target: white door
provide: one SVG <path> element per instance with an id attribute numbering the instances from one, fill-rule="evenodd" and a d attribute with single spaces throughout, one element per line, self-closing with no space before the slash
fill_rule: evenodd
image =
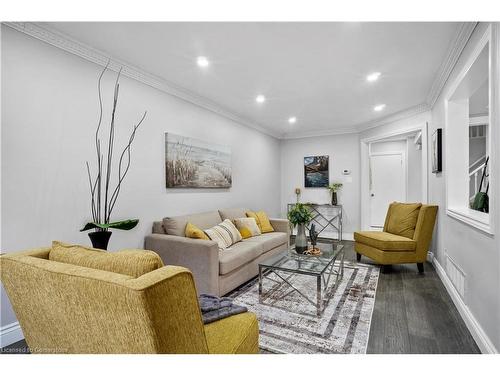
<path id="1" fill-rule="evenodd" d="M 405 162 L 402 153 L 381 153 L 370 155 L 371 164 L 370 215 L 370 227 L 383 228 L 388 207 L 391 202 L 395 201 L 404 202 L 406 199 L 406 187 Z"/>

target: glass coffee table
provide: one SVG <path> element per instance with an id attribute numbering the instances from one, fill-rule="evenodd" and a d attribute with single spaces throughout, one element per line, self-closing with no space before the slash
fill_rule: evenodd
<path id="1" fill-rule="evenodd" d="M 271 273 L 278 277 L 280 284 L 285 283 L 310 303 L 316 306 L 318 316 L 322 316 L 321 315 L 333 293 L 327 293 L 332 278 L 336 280 L 331 286 L 332 290 L 343 277 L 344 269 L 344 244 L 336 242 L 333 243 L 319 243 L 315 246 L 321 250 L 321 255 L 310 255 L 298 254 L 293 246 L 288 250 L 274 256 L 259 263 L 259 299 L 265 297 L 271 292 L 263 292 L 263 283 L 264 279 L 269 279 L 276 283 L 277 281 L 268 277 Z M 290 279 L 297 274 L 306 275 L 316 278 L 316 301 L 307 296 L 294 285 Z"/>

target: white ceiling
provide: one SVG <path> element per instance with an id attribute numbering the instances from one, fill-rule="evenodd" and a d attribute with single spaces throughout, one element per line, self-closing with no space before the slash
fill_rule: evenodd
<path id="1" fill-rule="evenodd" d="M 459 29 L 460 23 L 362 23 L 129 23 L 49 23 L 45 25 L 118 59 L 134 65 L 175 85 L 207 99 L 238 116 L 281 136 L 303 133 L 356 129 L 361 125 L 424 103 L 438 72 Z M 207 69 L 200 69 L 195 62 L 199 55 L 207 56 L 211 63 Z M 366 75 L 375 71 L 383 73 L 379 81 L 371 84 L 365 80 Z M 260 105 L 255 102 L 256 94 L 264 94 L 268 100 Z M 386 103 L 386 110 L 377 113 L 373 111 L 373 105 Z M 291 116 L 297 117 L 297 123 L 291 126 L 287 120 Z"/>

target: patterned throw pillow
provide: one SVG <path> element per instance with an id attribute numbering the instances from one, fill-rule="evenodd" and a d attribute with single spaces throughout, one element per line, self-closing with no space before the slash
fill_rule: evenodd
<path id="1" fill-rule="evenodd" d="M 217 243 L 220 249 L 225 249 L 233 244 L 238 242 L 242 240 L 242 237 L 239 231 L 228 218 L 221 223 L 209 229 L 205 230 L 205 232 L 209 238 Z"/>
<path id="2" fill-rule="evenodd" d="M 245 217 L 247 218 L 238 218 L 234 219 L 234 222 L 236 226 L 244 238 L 245 238 L 242 231 L 249 231 L 250 235 L 250 237 L 253 236 L 257 236 L 261 234 L 261 232 L 259 228 L 255 219 L 250 217 Z"/>
<path id="3" fill-rule="evenodd" d="M 274 232 L 274 229 L 271 224 L 267 215 L 264 211 L 252 212 L 254 211 L 245 212 L 247 216 L 255 219 L 259 228 L 261 232 L 261 233 L 265 233 Z"/>

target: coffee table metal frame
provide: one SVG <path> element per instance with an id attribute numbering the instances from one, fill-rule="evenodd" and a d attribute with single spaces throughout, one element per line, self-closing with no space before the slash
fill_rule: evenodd
<path id="1" fill-rule="evenodd" d="M 265 278 L 281 285 L 285 283 L 293 289 L 290 293 L 295 291 L 311 304 L 316 307 L 318 316 L 320 317 L 333 293 L 326 293 L 330 284 L 331 276 L 335 276 L 335 282 L 332 286 L 332 290 L 343 277 L 344 271 L 344 246 L 341 244 L 321 244 L 321 247 L 328 246 L 336 246 L 331 257 L 326 258 L 324 257 L 299 254 L 295 252 L 294 247 L 266 261 L 271 264 L 259 263 L 259 299 L 262 303 L 263 298 L 272 293 L 272 290 L 263 294 L 263 279 Z M 294 286 L 289 280 L 295 274 L 299 274 L 316 277 L 316 301 L 314 301 Z M 289 260 L 294 260 L 297 265 L 295 268 L 285 266 Z M 305 267 L 308 263 L 320 267 L 319 270 L 312 270 Z M 275 275 L 282 281 L 277 281 L 269 278 L 270 273 Z M 340 264 L 336 267 L 335 262 L 340 259 Z M 283 275 L 279 273 L 289 274 Z M 322 295 L 325 291 L 325 296 Z"/>

